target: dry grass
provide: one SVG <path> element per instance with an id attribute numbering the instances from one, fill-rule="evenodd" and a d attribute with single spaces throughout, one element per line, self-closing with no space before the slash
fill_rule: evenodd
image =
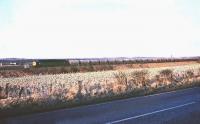
<path id="1" fill-rule="evenodd" d="M 146 94 L 154 89 L 157 89 L 168 86 L 176 88 L 177 87 L 200 80 L 200 64 L 194 64 L 190 65 L 170 67 L 151 68 L 141 69 L 129 69 L 122 71 L 108 71 L 96 72 L 78 73 L 62 74 L 52 75 L 30 76 L 23 77 L 17 78 L 0 78 L 0 110 L 6 110 L 24 108 L 32 106 L 34 108 L 38 109 L 51 108 L 55 108 L 59 105 L 63 105 L 70 104 L 74 102 L 88 101 L 96 99 L 100 99 L 110 97 L 117 95 L 131 93 L 140 90 L 144 91 Z"/>
<path id="2" fill-rule="evenodd" d="M 35 75 L 40 75 L 59 74 L 67 73 L 86 72 L 93 72 L 98 71 L 117 70 L 124 70 L 131 69 L 150 68 L 155 68 L 166 67 L 181 66 L 194 64 L 198 64 L 198 62 L 196 61 L 189 61 L 185 62 L 171 62 L 155 63 L 131 64 L 119 64 L 115 65 L 111 64 L 93 65 L 84 65 L 80 66 L 72 65 L 74 66 L 52 67 L 47 67 L 35 68 L 25 69 L 25 70 L 21 68 L 22 69 L 18 69 L 12 68 L 15 70 L 1 70 L 0 68 L 0 77 L 4 78 L 15 77 L 19 77 Z"/>
<path id="3" fill-rule="evenodd" d="M 151 63 L 137 64 L 132 64 L 122 65 L 118 65 L 114 66 L 114 70 L 124 70 L 132 68 L 138 69 L 141 68 L 154 68 L 167 67 L 182 66 L 194 64 L 198 64 L 198 62 L 196 61 L 188 61 L 186 62 L 171 62 L 157 63 Z"/>

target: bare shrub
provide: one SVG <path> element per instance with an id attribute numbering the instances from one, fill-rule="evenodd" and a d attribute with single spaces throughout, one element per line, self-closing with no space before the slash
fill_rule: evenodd
<path id="1" fill-rule="evenodd" d="M 5 95 L 3 91 L 4 91 L 4 88 L 0 86 L 0 99 L 4 99 L 5 97 Z"/>
<path id="2" fill-rule="evenodd" d="M 6 97 L 9 97 L 9 93 L 10 85 L 11 84 L 7 83 L 5 89 L 5 93 Z"/>
<path id="3" fill-rule="evenodd" d="M 184 83 L 184 75 L 179 73 L 174 73 L 173 76 L 173 81 L 175 85 L 180 85 Z"/>
<path id="4" fill-rule="evenodd" d="M 161 70 L 159 73 L 160 77 L 160 81 L 159 79 L 160 82 L 160 85 L 164 86 L 172 84 L 174 81 L 173 74 L 173 70 L 169 69 L 163 69 L 165 70 Z"/>
<path id="5" fill-rule="evenodd" d="M 126 73 L 119 71 L 118 73 L 114 73 L 114 76 L 117 81 L 118 84 L 119 82 L 119 85 L 124 85 L 125 86 L 125 90 L 128 90 L 130 86 L 129 81 L 128 83 L 128 78 L 126 74 Z M 119 90 L 121 93 L 122 90 L 119 86 Z"/>
<path id="6" fill-rule="evenodd" d="M 185 73 L 185 79 L 186 83 L 191 83 L 194 79 L 195 75 L 193 70 L 187 70 Z"/>
<path id="7" fill-rule="evenodd" d="M 165 69 L 165 70 L 160 71 L 160 75 L 168 78 L 171 78 L 173 74 L 173 70 L 169 69 Z"/>
<path id="8" fill-rule="evenodd" d="M 110 96 L 112 96 L 114 94 L 113 85 L 114 84 L 108 83 L 105 88 L 105 95 Z"/>
<path id="9" fill-rule="evenodd" d="M 97 97 L 99 97 L 102 93 L 103 95 L 102 91 L 101 93 L 102 87 L 100 83 L 96 83 L 92 85 L 89 87 L 89 90 L 90 96 Z"/>
<path id="10" fill-rule="evenodd" d="M 80 101 L 83 97 L 82 91 L 83 87 L 83 82 L 82 81 L 78 81 L 78 91 L 76 95 L 76 99 L 77 97 Z"/>
<path id="11" fill-rule="evenodd" d="M 173 81 L 173 70 L 169 69 L 165 69 L 165 70 L 160 71 L 160 73 L 159 73 L 162 78 L 164 78 L 164 80 L 171 81 Z"/>
<path id="12" fill-rule="evenodd" d="M 24 87 L 21 87 L 19 94 L 19 98 L 21 98 L 22 94 L 24 91 Z"/>
<path id="13" fill-rule="evenodd" d="M 194 71 L 192 70 L 187 70 L 186 73 L 186 77 L 190 79 L 194 77 Z"/>
<path id="14" fill-rule="evenodd" d="M 158 73 L 156 76 L 155 74 L 155 80 L 159 82 L 161 81 L 160 76 Z"/>
<path id="15" fill-rule="evenodd" d="M 118 73 L 114 73 L 114 76 L 119 84 L 127 84 L 127 79 L 128 81 L 127 76 L 124 72 L 119 71 Z"/>
<path id="16" fill-rule="evenodd" d="M 146 70 L 142 70 L 140 71 L 136 71 L 131 73 L 131 77 L 137 85 L 140 85 L 141 83 L 142 87 L 147 88 L 149 85 L 148 81 L 149 83 L 149 72 Z"/>
<path id="17" fill-rule="evenodd" d="M 84 86 L 83 85 L 85 92 L 85 97 L 90 97 L 91 96 L 90 89 L 87 83 L 87 86 L 85 83 Z"/>
<path id="18" fill-rule="evenodd" d="M 161 84 L 162 80 L 161 77 L 158 73 L 157 76 L 156 74 L 152 80 L 153 82 L 151 85 L 151 87 L 157 88 L 159 86 L 163 84 Z"/>

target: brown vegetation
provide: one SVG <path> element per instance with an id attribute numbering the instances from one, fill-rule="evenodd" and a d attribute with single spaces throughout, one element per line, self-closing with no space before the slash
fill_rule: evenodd
<path id="1" fill-rule="evenodd" d="M 81 80 L 79 80 L 67 88 L 62 84 L 55 82 L 56 85 L 50 84 L 47 86 L 38 87 L 34 87 L 34 84 L 21 85 L 17 85 L 7 82 L 5 86 L 0 86 L 0 111 L 4 111 L 7 110 L 28 108 L 33 111 L 45 109 L 50 108 L 55 108 L 69 105 L 69 104 L 85 102 L 99 99 L 110 98 L 117 96 L 132 95 L 136 94 L 137 95 L 136 91 L 140 91 L 140 95 L 141 94 L 145 95 L 163 89 L 174 89 L 185 86 L 200 85 L 199 80 L 200 75 L 199 74 L 199 69 L 197 74 L 192 70 L 188 70 L 184 72 L 178 73 L 174 73 L 173 70 L 167 69 L 160 71 L 160 73 L 154 77 L 150 77 L 149 71 L 145 70 L 141 70 L 135 71 L 129 74 L 121 71 L 113 74 L 114 78 L 113 82 L 107 82 L 106 79 L 104 83 L 98 83 L 100 82 L 93 83 L 89 82 L 85 83 Z M 156 83 L 156 87 L 152 87 L 152 83 Z"/>
<path id="2" fill-rule="evenodd" d="M 107 64 L 99 65 L 90 65 L 76 66 L 62 67 L 47 67 L 35 68 L 15 70 L 0 70 L 0 78 L 18 77 L 28 76 L 33 75 L 39 75 L 56 74 L 68 73 L 85 72 L 101 71 L 112 70 L 121 70 L 143 68 L 151 68 L 164 67 L 179 66 L 192 64 L 196 64 L 198 62 L 194 61 L 190 61 L 186 62 L 171 62 L 159 63 L 155 63 L 133 64 L 129 64 L 111 65 L 105 65 Z"/>

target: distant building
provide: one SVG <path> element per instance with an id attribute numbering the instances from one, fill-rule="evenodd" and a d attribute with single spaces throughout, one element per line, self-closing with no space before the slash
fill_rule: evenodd
<path id="1" fill-rule="evenodd" d="M 14 62 L 10 62 L 9 66 L 10 65 L 16 65 L 18 64 Z"/>

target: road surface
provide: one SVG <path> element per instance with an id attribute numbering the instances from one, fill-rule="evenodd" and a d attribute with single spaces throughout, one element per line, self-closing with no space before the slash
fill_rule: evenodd
<path id="1" fill-rule="evenodd" d="M 148 96 L 133 98 L 122 100 L 93 105 L 86 106 L 69 109 L 65 109 L 51 112 L 42 113 L 20 117 L 16 117 L 4 119 L 0 119 L 0 123 L 11 124 L 200 124 L 200 87 L 195 87 L 197 88 L 192 88 L 165 93 L 157 94 Z"/>

